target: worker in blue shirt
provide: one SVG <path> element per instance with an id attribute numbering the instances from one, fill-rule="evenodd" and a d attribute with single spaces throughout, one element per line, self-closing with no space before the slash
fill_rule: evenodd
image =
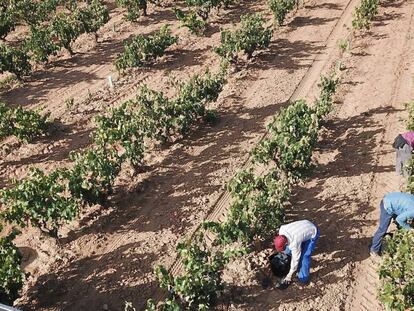
<path id="1" fill-rule="evenodd" d="M 373 237 L 371 246 L 370 251 L 371 256 L 379 256 L 381 249 L 382 240 L 387 231 L 389 226 L 392 219 L 395 219 L 399 226 L 405 229 L 413 229 L 411 225 L 408 222 L 412 219 L 414 219 L 414 195 L 408 193 L 398 192 L 392 192 L 385 195 L 380 204 L 380 221 L 379 226 L 376 232 Z"/>

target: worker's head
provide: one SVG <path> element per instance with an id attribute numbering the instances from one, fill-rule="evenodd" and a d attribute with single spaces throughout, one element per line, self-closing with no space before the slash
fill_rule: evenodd
<path id="1" fill-rule="evenodd" d="M 283 235 L 279 235 L 275 237 L 273 242 L 274 242 L 275 249 L 279 252 L 280 252 L 284 251 L 288 243 L 288 239 Z"/>

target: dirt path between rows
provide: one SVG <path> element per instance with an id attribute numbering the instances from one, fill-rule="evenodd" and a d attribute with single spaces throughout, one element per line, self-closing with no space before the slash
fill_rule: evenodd
<path id="1" fill-rule="evenodd" d="M 314 98 L 318 96 L 319 90 L 317 86 L 321 75 L 331 73 L 337 69 L 332 68 L 338 65 L 336 63 L 341 54 L 338 48 L 338 43 L 341 38 L 345 38 L 350 35 L 349 30 L 345 25 L 350 25 L 352 18 L 352 13 L 357 3 L 356 1 L 349 1 L 343 9 L 340 16 L 335 23 L 324 43 L 324 51 L 318 55 L 315 55 L 309 68 L 306 73 L 301 79 L 294 91 L 288 99 L 288 102 L 291 102 L 302 99 L 306 99 L 311 103 Z M 220 222 L 225 220 L 228 212 L 228 208 L 231 203 L 231 197 L 230 192 L 226 191 L 221 194 L 216 202 L 212 206 L 205 219 L 207 221 L 216 221 Z M 178 256 L 169 270 L 171 274 L 176 275 L 182 273 L 184 267 L 182 262 Z M 159 288 L 153 296 L 156 302 L 165 299 L 166 292 Z M 240 169 L 248 169 L 252 167 L 252 162 L 249 157 Z M 213 235 L 207 234 L 206 238 L 208 242 L 212 242 L 214 238 Z M 265 132 L 259 139 L 267 137 L 269 133 Z M 244 274 L 238 271 L 234 274 Z M 192 234 L 200 228 L 196 228 Z"/>
<path id="2" fill-rule="evenodd" d="M 293 94 L 312 64 L 319 65 L 314 59 L 322 59 L 329 48 L 326 43 L 351 0 L 317 2 L 311 1 L 298 11 L 286 30 L 276 36 L 267 52 L 262 53 L 244 69 L 232 75 L 218 103 L 220 119 L 219 124 L 211 128 L 201 128 L 189 138 L 171 146 L 168 150 L 159 149 L 147 159 L 148 167 L 136 177 L 124 172 L 118 182 L 110 208 L 99 208 L 78 223 L 68 227 L 68 233 L 59 246 L 51 240 L 29 231 L 18 239 L 19 245 L 27 250 L 26 270 L 31 273 L 23 298 L 18 302 L 22 310 L 101 310 L 105 304 L 110 310 L 121 310 L 124 300 L 132 301 L 139 309 L 157 286 L 152 273 L 153 265 L 161 263 L 169 265 L 173 262 L 175 246 L 179 239 L 198 225 L 222 190 L 225 181 L 232 176 L 245 160 L 249 151 L 263 132 L 265 123 Z M 311 76 L 305 84 L 308 88 L 315 85 L 320 77 L 318 73 Z M 264 10 L 265 2 L 248 8 L 254 10 Z M 157 82 L 158 72 L 150 81 Z M 60 162 L 51 162 L 50 167 L 57 166 Z M 122 96 L 132 96 L 126 91 Z M 215 33 L 214 40 L 218 39 Z"/>
<path id="3" fill-rule="evenodd" d="M 70 58 L 62 55 L 44 68 L 38 70 L 24 82 L 23 86 L 1 93 L 1 100 L 10 105 L 39 109 L 45 112 L 50 112 L 56 128 L 51 136 L 38 139 L 29 144 L 19 144 L 13 137 L 0 141 L 0 186 L 7 186 L 12 178 L 20 179 L 26 177 L 30 165 L 48 171 L 60 166 L 67 165 L 69 152 L 86 147 L 91 143 L 90 134 L 94 129 L 93 116 L 108 113 L 109 108 L 116 107 L 127 100 L 136 96 L 139 86 L 144 85 L 172 96 L 170 81 L 174 78 L 185 82 L 196 73 L 202 74 L 208 68 L 213 71 L 218 69 L 220 60 L 212 48 L 220 44 L 220 27 L 230 29 L 239 23 L 241 14 L 263 12 L 270 22 L 271 16 L 264 1 L 245 0 L 242 5 L 232 6 L 228 9 L 213 13 L 205 37 L 191 36 L 186 28 L 181 28 L 172 11 L 173 6 L 182 4 L 167 0 L 164 7 L 150 5 L 149 17 L 141 17 L 137 23 L 126 22 L 123 18 L 123 10 L 115 7 L 113 0 L 107 2 L 111 8 L 110 21 L 98 31 L 99 43 L 91 45 L 92 37 L 82 36 L 74 43 L 77 54 Z M 117 56 L 123 49 L 123 41 L 137 34 L 150 34 L 159 30 L 162 25 L 170 25 L 172 34 L 179 37 L 178 43 L 168 48 L 166 55 L 147 67 L 132 69 L 126 76 L 119 76 L 113 64 Z M 165 156 L 166 152 L 159 149 L 154 161 L 159 161 Z M 109 89 L 107 79 L 108 75 L 114 79 L 114 89 Z M 272 64 L 264 62 L 259 65 L 264 68 Z M 150 165 L 152 159 L 147 159 Z"/>
<path id="4" fill-rule="evenodd" d="M 389 110 L 384 117 L 378 120 L 379 124 L 383 123 L 384 130 L 375 151 L 377 156 L 370 199 L 370 206 L 377 207 L 367 215 L 366 219 L 377 222 L 379 218 L 378 204 L 386 193 L 400 190 L 404 191 L 404 180 L 396 175 L 394 171 L 384 168 L 392 168 L 395 162 L 395 155 L 391 145 L 396 135 L 406 130 L 404 120 L 408 119 L 402 104 L 414 100 L 414 24 L 413 20 L 414 14 L 414 2 L 403 3 L 399 9 L 397 5 L 386 8 L 385 12 L 386 16 L 393 16 L 396 20 L 380 29 L 377 34 L 383 38 L 371 45 L 367 52 L 368 53 L 383 61 L 385 66 L 376 67 L 366 81 L 373 81 L 371 88 L 365 88 L 364 94 L 373 94 L 372 97 L 381 96 L 377 103 L 382 107 Z M 355 280 L 352 285 L 352 299 L 347 302 L 348 310 L 355 310 L 359 307 L 364 310 L 383 310 L 375 299 L 377 295 L 377 290 L 380 285 L 376 271 L 378 263 L 368 260 L 364 260 L 357 267 L 355 274 Z M 365 236 L 372 236 L 375 227 L 362 228 L 361 234 Z M 383 89 L 386 84 L 389 89 Z"/>
<path id="5" fill-rule="evenodd" d="M 102 310 L 104 306 L 111 310 L 122 310 L 123 301 L 132 301 L 139 309 L 158 287 L 151 270 L 155 264 L 171 265 L 174 260 L 176 243 L 195 228 L 206 216 L 223 190 L 223 185 L 247 159 L 248 152 L 264 132 L 264 125 L 292 95 L 313 99 L 320 72 L 327 72 L 332 56 L 329 52 L 347 31 L 341 24 L 349 24 L 353 6 L 357 0 L 326 0 L 322 2 L 310 1 L 296 13 L 288 28 L 276 35 L 268 51 L 263 53 L 239 72 L 233 73 L 217 104 L 221 122 L 215 126 L 200 128 L 190 137 L 164 149 L 158 148 L 146 158 L 148 166 L 136 176 L 123 171 L 109 208 L 98 207 L 86 217 L 66 228 L 66 236 L 59 245 L 34 230 L 27 230 L 17 241 L 25 252 L 25 270 L 31 273 L 23 296 L 18 305 L 23 310 Z M 368 243 L 377 223 L 379 199 L 387 192 L 398 190 L 401 181 L 393 171 L 394 154 L 390 145 L 394 137 L 402 128 L 403 102 L 413 98 L 414 34 L 412 27 L 413 1 L 396 1 L 383 4 L 371 34 L 353 41 L 352 52 L 345 54 L 342 86 L 338 98 L 338 110 L 327 124 L 315 158 L 318 163 L 314 176 L 295 192 L 288 220 L 307 218 L 320 225 L 322 234 L 315 258 L 312 284 L 307 287 L 294 286 L 285 292 L 262 290 L 256 285 L 240 286 L 237 297 L 230 297 L 229 310 L 382 310 L 375 298 L 377 282 L 374 265 L 368 257 Z M 46 141 L 28 145 L 8 154 L 0 163 L 0 182 L 14 176 L 21 176 L 33 162 L 40 167 L 53 168 L 64 163 L 67 153 L 88 143 L 91 116 L 132 96 L 140 82 L 145 81 L 152 87 L 166 82 L 165 70 L 182 78 L 193 72 L 199 72 L 206 66 L 217 67 L 216 58 L 210 50 L 218 41 L 220 23 L 216 23 L 209 38 L 198 41 L 187 38 L 167 59 L 165 64 L 145 73 L 137 72 L 108 99 L 99 99 L 88 108 L 86 102 L 74 116 L 65 116 L 62 121 L 76 123 L 76 129 L 58 134 L 54 142 Z M 67 61 L 53 71 L 50 79 L 34 81 L 22 91 L 15 90 L 5 97 L 36 106 L 40 103 L 60 114 L 65 115 L 63 100 L 72 96 L 82 99 L 89 87 L 99 89 L 110 69 L 113 52 L 119 41 L 105 43 L 89 58 L 80 56 L 72 61 L 85 64 L 79 71 L 79 84 L 69 85 L 78 78 L 72 68 L 66 69 Z M 265 2 L 247 1 L 245 9 L 251 11 L 265 11 Z M 169 14 L 159 13 L 145 30 L 149 32 L 157 28 L 155 20 L 172 21 Z M 244 12 L 241 8 L 233 10 L 223 24 L 228 25 Z M 121 33 L 126 37 L 132 32 L 126 27 Z M 173 63 L 181 58 L 183 63 Z"/>
<path id="6" fill-rule="evenodd" d="M 346 54 L 343 63 L 346 69 L 342 74 L 342 84 L 338 95 L 338 110 L 328 123 L 316 157 L 318 164 L 314 176 L 302 187 L 298 189 L 292 203 L 292 209 L 288 220 L 309 219 L 319 225 L 322 235 L 316 252 L 311 284 L 307 286 L 294 285 L 285 292 L 274 290 L 262 290 L 258 285 L 241 288 L 238 298 L 230 303 L 230 310 L 363 310 L 370 311 L 383 309 L 377 299 L 379 283 L 376 270 L 378 266 L 369 256 L 368 246 L 378 223 L 379 214 L 378 207 L 380 199 L 388 192 L 400 190 L 403 180 L 395 174 L 394 167 L 395 155 L 391 145 L 396 135 L 404 129 L 403 119 L 407 117 L 402 104 L 414 98 L 414 40 L 413 23 L 414 1 L 383 2 L 371 33 L 362 38 L 357 38 L 353 41 L 352 52 Z"/>

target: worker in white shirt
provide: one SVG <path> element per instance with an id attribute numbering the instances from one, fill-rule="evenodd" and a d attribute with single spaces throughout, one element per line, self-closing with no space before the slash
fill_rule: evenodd
<path id="1" fill-rule="evenodd" d="M 303 283 L 309 283 L 310 273 L 311 256 L 320 235 L 319 230 L 313 223 L 307 220 L 302 220 L 280 226 L 279 233 L 274 239 L 274 246 L 278 252 L 284 252 L 292 255 L 290 270 L 288 274 L 277 287 L 280 289 L 286 289 L 291 283 L 293 274 L 298 270 L 298 280 Z"/>

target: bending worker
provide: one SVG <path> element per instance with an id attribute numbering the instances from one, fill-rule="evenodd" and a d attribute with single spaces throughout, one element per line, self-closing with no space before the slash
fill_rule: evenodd
<path id="1" fill-rule="evenodd" d="M 307 220 L 302 220 L 280 226 L 279 233 L 274 239 L 274 246 L 278 252 L 284 252 L 292 255 L 290 270 L 288 274 L 277 287 L 280 289 L 285 289 L 291 284 L 293 275 L 298 269 L 298 280 L 303 283 L 309 283 L 310 271 L 311 255 L 315 247 L 320 234 L 318 228 L 311 222 Z"/>
<path id="2" fill-rule="evenodd" d="M 396 151 L 396 170 L 397 174 L 406 176 L 407 172 L 405 166 L 412 157 L 412 153 L 414 146 L 414 133 L 412 130 L 411 132 L 407 132 L 400 134 L 396 137 L 392 146 Z"/>
<path id="3" fill-rule="evenodd" d="M 382 240 L 386 233 L 390 224 L 392 219 L 395 219 L 399 226 L 405 229 L 412 229 L 412 226 L 407 222 L 414 218 L 414 195 L 408 193 L 398 192 L 392 192 L 385 195 L 380 204 L 380 217 L 379 226 L 373 237 L 372 242 L 370 249 L 370 256 L 376 256 L 380 255 L 381 248 L 382 244 Z"/>

